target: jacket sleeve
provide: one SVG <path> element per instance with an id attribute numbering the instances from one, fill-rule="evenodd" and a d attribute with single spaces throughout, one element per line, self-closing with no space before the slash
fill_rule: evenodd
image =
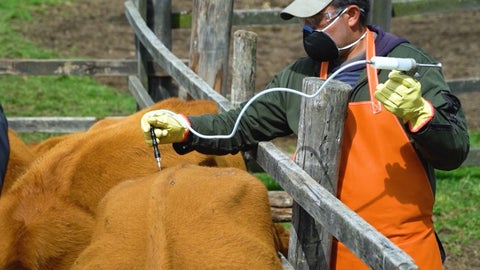
<path id="1" fill-rule="evenodd" d="M 190 133 L 189 137 L 185 142 L 179 143 L 175 143 L 173 146 L 177 153 L 184 154 L 194 150 L 206 154 L 222 155 L 227 154 L 234 154 L 239 151 L 243 151 L 251 149 L 257 145 L 259 141 L 267 141 L 279 136 L 285 136 L 292 133 L 287 123 L 284 107 L 284 94 L 276 92 L 271 92 L 256 99 L 245 109 L 245 113 L 241 116 L 238 128 L 232 137 L 227 139 L 205 139 Z M 245 102 L 237 109 L 218 114 L 207 114 L 193 117 L 189 117 L 193 129 L 202 134 L 209 135 L 227 135 L 231 133 L 240 114 L 245 105 Z"/>
<path id="2" fill-rule="evenodd" d="M 460 101 L 456 96 L 452 94 L 447 85 L 442 84 L 438 85 L 439 80 L 443 81 L 440 72 L 436 70 L 430 69 L 426 73 L 421 81 L 423 94 L 424 98 L 431 102 L 435 109 L 434 116 L 432 120 L 421 130 L 415 133 L 411 133 L 411 137 L 415 146 L 423 158 L 427 160 L 434 168 L 444 170 L 452 170 L 458 168 L 466 158 L 470 148 L 468 132 L 464 113 L 462 109 Z"/>
<path id="3" fill-rule="evenodd" d="M 466 119 L 459 100 L 449 89 L 440 71 L 435 69 L 426 69 L 422 75 L 420 80 L 422 87 L 423 97 L 432 103 L 434 107 L 434 117 L 426 126 L 416 133 L 410 133 L 414 145 L 424 159 L 430 163 L 434 168 L 444 170 L 451 170 L 459 167 L 465 159 L 469 151 L 469 137 L 466 123 Z"/>
<path id="4" fill-rule="evenodd" d="M 300 96 L 282 91 L 276 91 L 261 95 L 252 102 L 245 110 L 245 112 L 240 118 L 238 129 L 231 139 L 203 139 L 191 134 L 185 143 L 175 143 L 173 146 L 177 153 L 182 154 L 195 150 L 202 153 L 220 155 L 242 151 L 249 150 L 256 146 L 260 141 L 267 141 L 277 137 L 287 136 L 297 131 L 301 97 Z M 210 135 L 217 134 L 225 135 L 231 133 L 238 118 L 246 103 L 244 103 L 237 109 L 226 112 L 216 115 L 205 115 L 193 117 L 189 117 L 193 128 L 201 133 Z M 302 90 L 302 82 L 305 77 L 314 75 L 316 63 L 306 56 L 289 65 L 274 76 L 271 82 L 267 85 L 266 89 L 278 87 L 286 87 L 291 89 Z"/>

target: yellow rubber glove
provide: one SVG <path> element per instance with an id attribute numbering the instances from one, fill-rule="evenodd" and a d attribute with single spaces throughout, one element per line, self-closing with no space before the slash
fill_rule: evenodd
<path id="1" fill-rule="evenodd" d="M 404 122 L 408 122 L 411 132 L 417 132 L 434 117 L 434 109 L 430 102 L 429 102 L 422 97 L 421 86 L 420 82 L 413 78 L 397 70 L 392 70 L 389 75 L 389 79 L 384 84 L 380 84 L 376 87 L 375 96 L 384 106 L 389 111 L 401 118 Z"/>
<path id="2" fill-rule="evenodd" d="M 164 144 L 184 141 L 188 136 L 189 129 L 190 123 L 186 116 L 179 114 L 173 112 L 168 110 L 156 110 L 145 113 L 142 117 L 141 120 L 141 128 L 145 138 L 146 144 L 152 145 L 152 140 L 150 130 L 152 126 L 155 128 L 155 134 L 158 143 Z"/>

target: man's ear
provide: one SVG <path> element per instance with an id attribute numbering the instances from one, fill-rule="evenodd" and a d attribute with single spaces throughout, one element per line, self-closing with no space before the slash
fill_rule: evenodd
<path id="1" fill-rule="evenodd" d="M 348 23 L 351 27 L 352 26 L 359 23 L 361 12 L 359 7 L 354 5 L 351 5 L 346 12 L 346 14 L 348 17 Z"/>

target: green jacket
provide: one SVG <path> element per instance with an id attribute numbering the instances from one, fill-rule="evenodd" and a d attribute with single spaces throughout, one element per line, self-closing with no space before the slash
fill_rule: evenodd
<path id="1" fill-rule="evenodd" d="M 450 170 L 459 167 L 466 157 L 469 150 L 469 140 L 465 118 L 460 102 L 451 92 L 440 70 L 433 68 L 419 68 L 420 80 L 422 88 L 423 97 L 432 103 L 435 108 L 435 113 L 433 119 L 417 133 L 411 133 L 405 124 L 405 129 L 412 142 L 430 177 L 433 189 L 435 190 L 433 169 Z M 281 92 L 273 92 L 262 96 L 250 105 L 242 118 L 238 130 L 234 136 L 229 139 L 207 140 L 191 135 L 186 142 L 174 144 L 175 150 L 181 154 L 195 150 L 203 153 L 219 155 L 252 149 L 258 142 L 292 134 L 297 134 L 301 100 L 300 96 L 291 93 Z M 276 75 L 266 88 L 284 87 L 302 91 L 302 82 L 305 77 L 318 77 L 318 64 L 307 57 L 298 60 Z M 242 107 L 237 109 L 216 115 L 204 115 L 189 118 L 194 129 L 203 134 L 230 134 L 239 113 Z M 407 58 L 413 58 L 419 63 L 437 63 L 437 61 L 409 43 L 402 43 L 397 45 L 384 56 Z M 350 98 L 351 102 L 370 100 L 365 68 L 362 71 Z M 379 70 L 379 82 L 385 82 L 388 77 L 389 70 Z"/>

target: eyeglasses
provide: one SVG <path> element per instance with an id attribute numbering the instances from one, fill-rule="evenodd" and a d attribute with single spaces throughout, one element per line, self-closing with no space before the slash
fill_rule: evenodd
<path id="1" fill-rule="evenodd" d="M 345 9 L 343 9 L 337 8 L 337 9 L 333 11 L 323 12 L 317 14 L 311 17 L 301 19 L 302 23 L 304 24 L 314 28 L 318 27 L 321 22 L 324 21 L 321 25 L 325 25 L 335 19 L 342 14 Z"/>

